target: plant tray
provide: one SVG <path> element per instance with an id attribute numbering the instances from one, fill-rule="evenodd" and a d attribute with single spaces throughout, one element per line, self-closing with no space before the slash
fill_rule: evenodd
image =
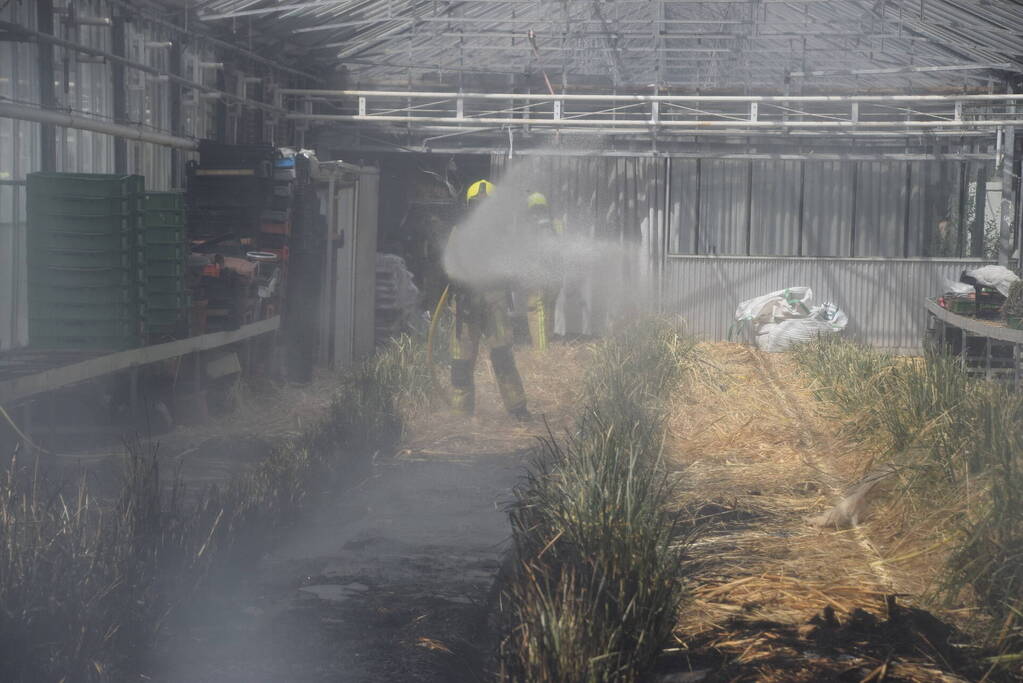
<path id="1" fill-rule="evenodd" d="M 976 304 L 973 298 L 955 298 L 945 297 L 945 307 L 951 312 L 960 315 L 964 315 L 971 316 L 975 314 L 976 310 Z"/>

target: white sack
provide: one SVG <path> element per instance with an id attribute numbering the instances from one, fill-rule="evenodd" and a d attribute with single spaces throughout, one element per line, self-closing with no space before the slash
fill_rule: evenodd
<path id="1" fill-rule="evenodd" d="M 945 293 L 963 296 L 964 295 L 972 294 L 976 291 L 973 286 L 966 283 L 954 281 L 946 278 L 944 281 L 945 289 Z"/>
<path id="2" fill-rule="evenodd" d="M 824 304 L 813 309 L 810 317 L 784 320 L 778 323 L 771 323 L 761 326 L 756 337 L 757 346 L 762 350 L 770 352 L 780 352 L 812 340 L 818 336 L 834 334 L 844 330 L 848 322 L 847 315 L 832 304 Z"/>
<path id="3" fill-rule="evenodd" d="M 742 302 L 735 311 L 737 323 L 749 325 L 752 329 L 757 347 L 767 352 L 780 352 L 821 335 L 838 333 L 847 327 L 848 317 L 832 303 L 826 303 L 819 306 L 811 306 L 812 290 L 808 287 L 792 287 Z"/>
<path id="4" fill-rule="evenodd" d="M 1013 272 L 1004 266 L 994 265 L 988 265 L 972 270 L 966 271 L 966 275 L 975 278 L 979 284 L 996 289 L 998 292 L 1007 297 L 1012 283 L 1019 279 Z"/>
<path id="5" fill-rule="evenodd" d="M 804 317 L 808 315 L 810 311 L 809 304 L 812 299 L 812 290 L 808 287 L 794 287 L 766 294 L 740 303 L 735 313 L 735 319 L 740 322 L 749 321 L 755 324 L 766 324 L 792 318 Z"/>

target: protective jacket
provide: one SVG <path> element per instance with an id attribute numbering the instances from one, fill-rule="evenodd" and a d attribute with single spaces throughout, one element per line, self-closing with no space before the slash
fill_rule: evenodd
<path id="1" fill-rule="evenodd" d="M 542 351 L 547 349 L 552 338 L 554 329 L 556 303 L 561 289 L 560 284 L 553 284 L 556 280 L 551 276 L 550 283 L 534 289 L 527 294 L 527 319 L 532 342 L 535 349 Z M 542 244 L 552 236 L 563 234 L 563 224 L 552 216 L 546 197 L 540 193 L 534 192 L 527 197 L 526 225 L 531 233 L 531 238 Z M 543 259 L 552 262 L 546 265 L 552 271 L 551 275 L 561 271 L 553 261 L 558 259 L 558 254 L 542 254 Z"/>

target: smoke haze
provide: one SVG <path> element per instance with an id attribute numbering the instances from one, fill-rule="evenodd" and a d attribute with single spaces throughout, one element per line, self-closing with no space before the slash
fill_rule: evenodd
<path id="1" fill-rule="evenodd" d="M 476 206 L 452 232 L 444 251 L 443 260 L 444 269 L 451 280 L 474 287 L 501 286 L 511 284 L 537 289 L 560 284 L 565 280 L 579 279 L 591 274 L 603 264 L 614 264 L 622 254 L 622 247 L 617 243 L 590 238 L 592 226 L 582 225 L 568 217 L 573 226 L 570 233 L 556 234 L 552 231 L 538 234 L 530 227 L 526 213 L 527 197 L 530 192 L 542 192 L 552 200 L 547 189 L 531 184 L 530 167 L 526 164 L 511 165 L 506 173 L 497 181 L 494 193 Z M 552 217 L 559 218 L 563 215 L 556 203 L 551 202 Z"/>

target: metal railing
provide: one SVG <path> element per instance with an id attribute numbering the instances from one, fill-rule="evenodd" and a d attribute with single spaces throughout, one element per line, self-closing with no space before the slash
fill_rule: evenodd
<path id="1" fill-rule="evenodd" d="M 280 106 L 288 110 L 287 118 L 295 120 L 460 128 L 474 126 L 600 129 L 621 132 L 655 130 L 698 133 L 712 129 L 741 131 L 772 130 L 787 132 L 831 130 L 964 131 L 1023 126 L 1023 94 L 947 95 L 821 95 L 799 96 L 611 95 L 508 93 L 480 93 L 299 89 L 279 90 Z"/>

